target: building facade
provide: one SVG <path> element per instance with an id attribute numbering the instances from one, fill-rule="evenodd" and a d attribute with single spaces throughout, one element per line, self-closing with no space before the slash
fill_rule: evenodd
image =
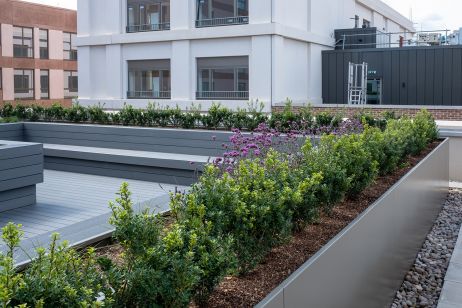
<path id="1" fill-rule="evenodd" d="M 373 26 L 389 32 L 413 31 L 413 23 L 379 0 L 140 0 L 78 0 L 79 99 L 80 103 L 86 105 L 102 103 L 108 108 L 118 109 L 126 102 L 138 107 L 145 107 L 150 101 L 185 109 L 193 103 L 205 110 L 218 101 L 231 108 L 245 108 L 249 101 L 262 101 L 269 112 L 271 106 L 283 102 L 289 97 L 294 103 L 322 104 L 322 50 L 332 50 L 335 46 L 334 29 L 351 28 L 359 21 L 361 25 Z"/>
<path id="2" fill-rule="evenodd" d="M 13 0 L 0 0 L 0 103 L 11 102 L 19 102 L 29 104 L 37 103 L 47 105 L 57 102 L 67 105 L 71 104 L 73 98 L 78 97 L 77 50 L 75 43 L 77 28 L 77 11 Z"/>

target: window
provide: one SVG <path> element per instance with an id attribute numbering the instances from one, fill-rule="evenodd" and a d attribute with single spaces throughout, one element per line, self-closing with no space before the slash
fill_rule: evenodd
<path id="1" fill-rule="evenodd" d="M 63 32 L 63 42 L 64 60 L 77 60 L 77 49 L 75 45 L 75 42 L 76 34 L 74 33 Z"/>
<path id="2" fill-rule="evenodd" d="M 42 29 L 40 29 L 39 32 L 39 37 L 40 55 L 40 59 L 47 59 L 49 58 L 48 45 L 48 30 Z"/>
<path id="3" fill-rule="evenodd" d="M 249 96 L 249 82 L 248 57 L 224 57 L 220 58 L 201 58 L 197 59 L 198 77 L 196 99 L 227 99 L 246 100 Z"/>
<path id="4" fill-rule="evenodd" d="M 171 84 L 170 69 L 170 60 L 144 60 L 142 61 L 128 61 L 128 69 L 129 73 L 127 98 L 131 99 L 138 98 L 170 99 L 171 95 L 170 84 Z"/>
<path id="5" fill-rule="evenodd" d="M 67 98 L 73 98 L 78 96 L 78 73 L 75 71 L 64 71 L 64 97 Z"/>
<path id="6" fill-rule="evenodd" d="M 371 25 L 370 21 L 369 21 L 365 19 L 363 19 L 363 28 L 370 28 L 371 26 Z"/>
<path id="7" fill-rule="evenodd" d="M 33 46 L 34 48 L 33 41 L 33 29 L 24 27 L 13 27 L 13 51 L 14 57 L 29 58 L 34 58 Z"/>
<path id="8" fill-rule="evenodd" d="M 248 0 L 197 0 L 197 6 L 196 27 L 201 27 L 218 26 L 240 24 L 245 24 L 249 22 L 249 17 Z"/>
<path id="9" fill-rule="evenodd" d="M 149 1 L 133 0 L 128 0 L 127 7 L 127 32 L 153 31 L 164 30 L 170 30 L 170 0 L 153 0 Z"/>
<path id="10" fill-rule="evenodd" d="M 18 100 L 30 99 L 34 99 L 34 70 L 22 70 L 14 69 L 14 87 L 15 99 Z"/>
<path id="11" fill-rule="evenodd" d="M 41 97 L 43 99 L 49 99 L 49 71 L 47 70 L 40 70 L 40 79 Z"/>

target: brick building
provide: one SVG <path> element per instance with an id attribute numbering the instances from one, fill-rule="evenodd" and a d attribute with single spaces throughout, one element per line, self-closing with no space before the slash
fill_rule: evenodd
<path id="1" fill-rule="evenodd" d="M 77 30 L 77 11 L 14 0 L 0 0 L 0 103 L 11 102 L 20 102 L 29 104 L 36 103 L 47 105 L 57 102 L 67 105 L 71 104 L 73 98 L 77 97 L 78 82 L 77 67 L 77 49 L 74 44 Z"/>

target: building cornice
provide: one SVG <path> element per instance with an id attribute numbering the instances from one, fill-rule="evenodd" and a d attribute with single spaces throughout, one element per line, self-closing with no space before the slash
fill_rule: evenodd
<path id="1" fill-rule="evenodd" d="M 269 23 L 265 24 L 255 24 L 241 25 L 222 27 L 198 28 L 148 32 L 113 34 L 104 35 L 78 36 L 76 41 L 77 47 L 119 44 L 128 44 L 166 42 L 185 40 L 197 40 L 226 38 L 247 37 L 269 35 L 275 35 L 291 39 L 320 45 L 330 47 L 334 47 L 334 39 L 332 38 L 323 36 L 301 29 L 290 27 L 275 23 Z"/>

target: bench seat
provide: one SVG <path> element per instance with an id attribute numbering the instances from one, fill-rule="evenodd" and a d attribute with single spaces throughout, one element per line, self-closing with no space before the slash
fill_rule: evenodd
<path id="1" fill-rule="evenodd" d="M 79 146 L 55 144 L 43 144 L 45 159 L 45 168 L 54 170 L 85 173 L 90 174 L 158 182 L 181 185 L 189 185 L 195 182 L 203 169 L 204 165 L 213 159 L 206 156 L 156 152 L 128 150 L 94 147 Z"/>

